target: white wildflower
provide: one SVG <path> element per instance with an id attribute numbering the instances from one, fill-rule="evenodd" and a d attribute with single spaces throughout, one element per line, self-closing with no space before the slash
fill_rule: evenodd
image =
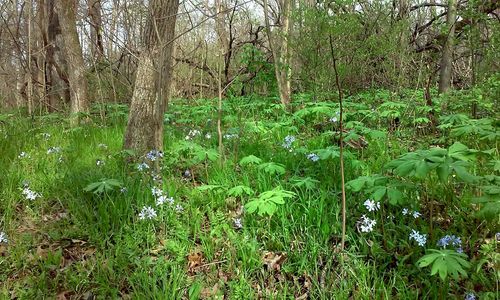
<path id="1" fill-rule="evenodd" d="M 160 195 L 156 200 L 156 205 L 158 206 L 162 205 L 166 203 L 169 203 L 171 206 L 174 202 L 174 201 L 173 197 L 168 197 L 164 195 Z"/>
<path id="2" fill-rule="evenodd" d="M 376 220 L 373 220 L 369 218 L 364 215 L 363 214 L 360 221 L 358 221 L 359 229 L 361 232 L 365 232 L 365 233 L 373 231 L 373 228 L 376 224 Z"/>
<path id="3" fill-rule="evenodd" d="M 5 232 L 0 232 L 0 244 L 3 243 L 7 244 L 8 242 L 8 238 Z"/>
<path id="4" fill-rule="evenodd" d="M 373 200 L 367 199 L 364 203 L 364 205 L 369 212 L 372 212 L 378 210 L 380 207 L 380 202 L 376 202 Z"/>
<path id="5" fill-rule="evenodd" d="M 163 192 L 160 188 L 154 187 L 150 190 L 152 191 L 152 195 L 156 198 L 157 197 L 159 197 L 163 195 Z"/>
<path id="6" fill-rule="evenodd" d="M 157 213 L 156 212 L 152 207 L 148 206 L 144 206 L 139 214 L 139 219 L 142 220 L 148 219 L 152 219 L 157 217 Z"/>
<path id="7" fill-rule="evenodd" d="M 238 229 L 242 229 L 243 227 L 241 218 L 237 218 L 233 220 L 234 226 L 234 227 Z"/>
<path id="8" fill-rule="evenodd" d="M 189 134 L 185 137 L 186 140 L 190 140 L 201 134 L 202 133 L 198 130 L 194 129 L 195 130 L 191 130 L 187 133 Z"/>
<path id="9" fill-rule="evenodd" d="M 223 136 L 224 138 L 229 140 L 231 139 L 238 138 L 238 134 L 234 133 L 236 134 L 226 134 Z"/>
<path id="10" fill-rule="evenodd" d="M 178 203 L 175 207 L 175 211 L 179 213 L 182 212 L 183 212 L 184 208 L 179 204 Z"/>
<path id="11" fill-rule="evenodd" d="M 18 156 L 19 159 L 28 158 L 30 158 L 29 154 L 23 151 L 24 152 L 21 152 Z"/>
<path id="12" fill-rule="evenodd" d="M 25 199 L 33 201 L 42 196 L 40 194 L 36 192 L 31 190 L 29 187 L 25 187 L 22 192 L 22 194 L 27 198 Z"/>
<path id="13" fill-rule="evenodd" d="M 47 154 L 59 153 L 61 151 L 61 147 L 49 147 L 47 151 Z"/>

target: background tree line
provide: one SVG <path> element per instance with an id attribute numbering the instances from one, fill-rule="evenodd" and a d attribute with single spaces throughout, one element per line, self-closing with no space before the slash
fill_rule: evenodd
<path id="1" fill-rule="evenodd" d="M 167 81 L 172 77 L 171 96 L 186 98 L 210 98 L 218 95 L 219 84 L 224 89 L 223 96 L 259 94 L 264 95 L 279 95 L 283 104 L 288 105 L 292 94 L 311 92 L 319 97 L 334 86 L 333 65 L 330 58 L 332 49 L 337 59 L 342 87 L 350 93 L 369 88 L 382 88 L 397 91 L 408 87 L 425 90 L 437 87 L 441 93 L 452 87 L 460 89 L 473 86 L 498 70 L 499 2 L 492 0 L 438 0 L 308 1 L 280 0 L 216 0 L 212 1 L 183 1 L 175 11 L 177 24 L 172 40 L 162 42 L 171 45 L 172 71 L 166 71 Z M 153 1 L 93 0 L 80 1 L 44 0 L 29 1 L 7 0 L 0 3 L 0 104 L 2 108 L 27 107 L 29 114 L 58 111 L 87 112 L 93 103 L 131 103 L 135 78 L 139 70 L 141 54 L 148 37 L 148 18 L 158 13 Z"/>

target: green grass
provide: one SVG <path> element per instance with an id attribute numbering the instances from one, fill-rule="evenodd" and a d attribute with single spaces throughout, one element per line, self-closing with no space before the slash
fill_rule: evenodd
<path id="1" fill-rule="evenodd" d="M 266 99 L 252 99 L 253 105 L 243 99 L 232 99 L 225 102 L 225 133 L 239 133 L 238 138 L 224 140 L 225 151 L 222 158 L 196 160 L 196 152 L 217 149 L 215 120 L 211 102 L 192 104 L 173 103 L 165 130 L 165 154 L 162 161 L 161 182 L 155 182 L 147 172 L 140 172 L 121 149 L 125 122 L 123 114 L 108 118 L 104 125 L 97 116 L 91 123 L 72 129 L 58 116 L 30 118 L 13 116 L 0 126 L 0 216 L 0 231 L 7 232 L 9 243 L 0 246 L 0 294 L 1 298 L 42 299 L 65 295 L 68 299 L 95 295 L 99 299 L 129 298 L 136 299 L 219 299 L 224 296 L 228 299 L 291 299 L 305 295 L 312 299 L 411 299 L 436 298 L 443 293 L 443 285 L 425 269 L 418 268 L 415 263 L 426 251 L 407 239 L 412 227 L 429 233 L 428 208 L 419 189 L 425 186 L 428 198 L 436 199 L 440 213 L 434 224 L 434 232 L 427 245 L 431 249 L 442 235 L 451 231 L 463 238 L 465 250 L 475 265 L 487 255 L 479 252 L 479 247 L 498 230 L 498 222 L 481 221 L 465 196 L 472 193 L 475 187 L 456 182 L 444 187 L 432 181 L 406 180 L 418 187 L 416 191 L 407 190 L 407 206 L 422 211 L 424 218 L 416 220 L 401 215 L 402 206 L 393 206 L 383 203 L 385 216 L 395 216 L 386 220 L 377 215 L 378 225 L 372 234 L 358 233 L 356 222 L 365 211 L 363 205 L 369 194 L 348 192 L 348 227 L 346 252 L 339 254 L 340 234 L 340 179 L 338 158 L 330 158 L 316 162 L 308 161 L 305 155 L 335 144 L 335 125 L 328 122 L 328 115 L 322 113 L 299 116 L 286 113 Z M 401 154 L 438 144 L 439 137 L 431 133 L 415 135 L 417 128 L 408 121 L 395 131 L 389 131 L 388 121 L 379 115 L 356 114 L 362 104 L 349 99 L 347 120 L 364 122 L 354 131 L 368 140 L 362 149 L 349 148 L 346 157 L 346 180 L 383 172 L 384 165 Z M 279 186 L 296 194 L 270 216 L 244 213 L 241 207 L 254 196 L 228 196 L 226 192 L 237 185 L 249 186 L 257 195 Z M 447 297 L 462 297 L 469 290 L 488 298 L 498 292 L 495 282 L 499 279 L 490 268 L 470 269 L 470 277 L 451 283 Z M 281 175 L 270 175 L 257 166 L 241 166 L 237 163 L 247 155 L 254 155 L 266 162 L 282 164 L 287 172 Z M 119 180 L 127 190 L 124 194 L 117 188 L 102 194 L 84 192 L 85 187 L 104 178 Z M 159 186 L 184 209 L 178 212 L 167 204 L 157 207 L 151 192 L 152 186 Z M 459 140 L 476 149 L 489 149 L 496 144 L 464 136 Z M 270 270 L 262 257 L 267 252 L 275 255 L 286 254 L 286 259 Z M 157 217 L 153 220 L 139 220 L 139 213 L 145 205 L 157 208 Z M 43 196 L 33 201 L 26 200 L 22 194 L 23 183 Z M 313 188 L 297 187 L 292 180 L 300 177 L 318 180 Z M 281 146 L 286 135 L 298 136 L 292 153 Z M 479 160 L 472 171 L 477 175 L 488 174 L 487 162 Z M 190 268 L 192 253 L 202 253 L 201 267 Z M 187 143 L 185 138 L 190 129 L 198 129 L 203 133 Z M 61 153 L 47 155 L 47 148 L 61 146 Z M 241 215 L 243 229 L 236 229 L 233 220 Z M 221 189 L 199 190 L 205 185 L 221 185 Z M 373 129 L 384 133 L 381 137 L 369 138 Z M 459 138 L 449 138 L 440 145 L 447 147 Z M 447 194 L 454 202 L 440 201 L 439 196 Z M 17 158 L 21 151 L 28 153 L 30 158 Z M 193 176 L 187 177 L 182 175 L 188 168 Z M 106 162 L 103 166 L 96 166 L 97 159 Z M 204 138 L 205 133 L 211 133 L 211 139 Z M 385 238 L 380 226 L 384 222 Z M 404 109 L 403 114 L 416 113 Z"/>

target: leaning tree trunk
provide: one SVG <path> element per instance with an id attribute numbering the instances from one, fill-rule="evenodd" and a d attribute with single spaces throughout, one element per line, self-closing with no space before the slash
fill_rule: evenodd
<path id="1" fill-rule="evenodd" d="M 56 7 L 59 18 L 64 47 L 64 52 L 68 66 L 68 77 L 70 92 L 70 99 L 71 125 L 77 125 L 79 121 L 78 113 L 85 113 L 89 111 L 88 87 L 85 75 L 85 67 L 77 30 L 76 25 L 76 9 L 78 4 L 78 0 L 56 0 Z"/>
<path id="2" fill-rule="evenodd" d="M 456 13 L 456 0 L 448 0 L 447 27 L 447 37 L 446 37 L 443 49 L 440 67 L 439 88 L 439 93 L 443 93 L 449 90 L 451 86 L 452 65 L 453 55 L 455 29 Z"/>
<path id="3" fill-rule="evenodd" d="M 172 56 L 176 17 L 179 0 L 151 0 L 149 7 L 150 18 L 148 19 L 143 37 L 143 48 L 140 54 L 128 122 L 124 139 L 124 149 L 134 149 L 137 154 L 143 154 L 150 150 L 163 150 L 163 117 L 172 75 Z"/>

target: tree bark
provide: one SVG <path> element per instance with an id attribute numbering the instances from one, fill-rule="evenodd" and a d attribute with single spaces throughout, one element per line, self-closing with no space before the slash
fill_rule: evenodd
<path id="1" fill-rule="evenodd" d="M 128 122 L 124 139 L 124 149 L 134 149 L 137 154 L 143 154 L 150 150 L 163 150 L 163 116 L 170 87 L 172 72 L 172 57 L 176 18 L 179 2 L 178 0 L 151 0 L 149 8 L 150 17 L 147 22 L 143 38 L 143 48 L 140 54 Z"/>
<path id="2" fill-rule="evenodd" d="M 88 11 L 88 15 L 90 20 L 90 44 L 92 57 L 94 62 L 101 62 L 104 57 L 104 49 L 102 31 L 102 8 L 100 0 L 87 0 Z"/>
<path id="3" fill-rule="evenodd" d="M 76 25 L 76 9 L 78 4 L 78 0 L 56 0 L 56 6 L 59 18 L 59 22 L 61 27 L 61 32 L 63 40 L 65 57 L 68 64 L 68 76 L 70 92 L 70 102 L 71 124 L 74 126 L 79 123 L 78 113 L 85 113 L 89 111 L 88 86 L 85 76 L 85 67 L 77 30 Z"/>
<path id="4" fill-rule="evenodd" d="M 439 93 L 444 93 L 448 91 L 451 87 L 452 65 L 453 60 L 454 38 L 455 32 L 456 10 L 456 0 L 448 0 L 447 27 L 447 36 L 444 43 L 441 61 L 440 66 L 439 89 Z"/>
<path id="5" fill-rule="evenodd" d="M 281 6 L 282 8 L 282 31 L 284 35 L 280 38 L 274 36 L 270 28 L 268 0 L 263 0 L 265 25 L 271 51 L 273 57 L 275 73 L 281 103 L 287 108 L 289 107 L 291 98 L 291 82 L 290 84 L 291 70 L 289 64 L 289 46 L 290 24 L 291 0 L 282 0 Z"/>

